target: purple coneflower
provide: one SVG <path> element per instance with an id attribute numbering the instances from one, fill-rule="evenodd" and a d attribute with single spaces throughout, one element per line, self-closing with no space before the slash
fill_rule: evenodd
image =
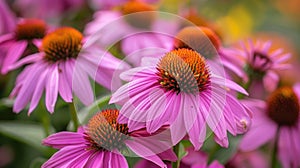
<path id="1" fill-rule="evenodd" d="M 155 11 L 155 6 L 142 1 L 132 0 L 125 3 L 117 10 L 99 11 L 94 16 L 94 20 L 87 25 L 84 33 L 93 37 L 103 46 L 110 47 L 120 42 L 120 47 L 122 51 L 126 56 L 126 60 L 135 66 L 139 66 L 141 62 L 141 58 L 146 55 L 157 56 L 158 49 L 160 53 L 170 51 L 172 48 L 173 36 L 177 30 L 177 25 L 172 21 L 159 18 L 159 13 Z"/>
<path id="2" fill-rule="evenodd" d="M 241 48 L 224 49 L 220 52 L 223 59 L 224 65 L 238 75 L 246 84 L 250 81 L 262 81 L 265 89 L 269 91 L 273 91 L 277 86 L 279 79 L 279 77 L 276 72 L 278 70 L 283 70 L 291 66 L 285 62 L 292 56 L 288 53 L 284 55 L 282 49 L 271 50 L 272 41 L 264 42 L 258 41 L 254 44 L 250 39 L 247 43 L 240 43 Z"/>
<path id="3" fill-rule="evenodd" d="M 161 159 L 168 159 L 172 161 L 176 161 L 176 157 L 172 150 L 170 150 L 166 140 L 165 134 L 161 136 L 159 134 L 165 131 L 163 128 L 156 133 L 151 135 L 143 129 L 130 132 L 126 124 L 120 124 L 116 121 L 120 111 L 113 109 L 108 109 L 101 112 L 92 117 L 86 127 L 80 127 L 77 132 L 62 132 L 51 135 L 43 141 L 43 145 L 51 146 L 60 150 L 52 156 L 42 167 L 80 167 L 95 168 L 93 167 L 102 168 L 124 168 L 128 167 L 127 161 L 122 154 L 130 154 L 130 151 L 135 153 L 138 156 L 148 160 L 154 163 L 160 167 L 166 167 L 166 166 Z"/>
<path id="4" fill-rule="evenodd" d="M 5 51 L 5 57 L 4 55 L 1 71 L 2 74 L 6 74 L 9 70 L 9 66 L 13 65 L 14 64 L 21 58 L 27 48 L 31 47 L 36 45 L 34 43 L 38 40 L 40 40 L 46 35 L 47 27 L 46 23 L 44 21 L 36 19 L 23 19 L 19 21 L 19 22 L 11 32 L 0 36 L 0 45 L 1 49 Z"/>
<path id="5" fill-rule="evenodd" d="M 198 53 L 189 49 L 181 48 L 183 49 L 174 50 L 166 54 L 151 65 L 149 63 L 145 66 L 132 69 L 121 75 L 123 79 L 129 81 L 114 93 L 109 103 L 118 103 L 123 105 L 120 111 L 121 114 L 119 118 L 119 123 L 128 123 L 130 130 L 135 130 L 145 126 L 149 133 L 154 132 L 162 126 L 166 124 L 170 125 L 172 138 L 174 145 L 178 142 L 188 133 L 190 139 L 196 149 L 200 148 L 205 139 L 206 129 L 206 122 L 216 136 L 216 141 L 223 146 L 228 147 L 227 130 L 234 135 L 245 132 L 250 122 L 249 114 L 237 99 L 227 93 L 228 89 L 232 89 L 247 94 L 244 89 L 235 83 L 220 76 L 221 67 L 212 64 L 209 66 L 204 58 Z"/>
<path id="6" fill-rule="evenodd" d="M 73 100 L 72 90 L 82 102 L 87 105 L 93 102 L 93 92 L 90 84 L 89 77 L 90 77 L 102 85 L 109 89 L 117 87 L 117 85 L 121 85 L 120 78 L 112 81 L 117 74 L 127 68 L 127 65 L 120 63 L 122 62 L 110 54 L 97 48 L 92 45 L 86 46 L 81 33 L 75 29 L 68 27 L 64 27 L 55 30 L 44 37 L 40 48 L 40 52 L 26 57 L 18 62 L 12 68 L 16 68 L 24 64 L 32 63 L 25 68 L 19 75 L 17 78 L 16 85 L 10 96 L 17 96 L 12 110 L 19 113 L 30 101 L 29 114 L 35 109 L 44 91 L 46 92 L 45 96 L 46 96 L 45 102 L 48 111 L 53 113 L 58 94 L 58 92 L 65 102 L 72 102 Z"/>
<path id="7" fill-rule="evenodd" d="M 241 141 L 240 148 L 243 151 L 248 151 L 253 150 L 261 146 L 266 143 L 276 139 L 277 144 L 274 145 L 278 147 L 278 155 L 281 161 L 283 166 L 287 168 L 295 168 L 300 166 L 300 145 L 299 141 L 300 137 L 300 96 L 300 85 L 298 84 L 291 87 L 286 86 L 276 89 L 270 96 L 267 101 L 267 103 L 258 101 L 247 101 L 249 107 L 253 112 L 253 118 L 252 125 Z"/>

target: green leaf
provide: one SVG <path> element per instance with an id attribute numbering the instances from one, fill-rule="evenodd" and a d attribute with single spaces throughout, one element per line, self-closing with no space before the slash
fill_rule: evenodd
<path id="1" fill-rule="evenodd" d="M 45 138 L 45 134 L 42 125 L 38 123 L 22 123 L 14 121 L 1 121 L 0 124 L 0 134 L 2 134 L 6 136 L 16 140 L 27 144 L 41 151 L 43 151 L 47 148 L 43 146 L 42 145 L 41 143 L 43 138 Z"/>
<path id="2" fill-rule="evenodd" d="M 178 159 L 180 160 L 185 156 L 187 155 L 187 151 L 186 151 L 183 143 L 179 143 Z"/>
<path id="3" fill-rule="evenodd" d="M 234 137 L 231 135 L 229 135 L 229 147 L 227 148 L 219 148 L 214 154 L 211 161 L 216 160 L 217 160 L 222 164 L 224 164 L 228 162 L 237 151 L 238 149 L 238 145 L 240 141 L 242 136 L 238 136 Z"/>

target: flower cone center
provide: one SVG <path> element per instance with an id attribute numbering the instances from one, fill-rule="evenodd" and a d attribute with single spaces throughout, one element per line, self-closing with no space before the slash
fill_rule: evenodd
<path id="1" fill-rule="evenodd" d="M 42 20 L 34 19 L 27 19 L 20 23 L 16 26 L 15 35 L 16 39 L 19 40 L 27 40 L 40 39 L 44 37 L 46 33 L 46 24 Z"/>
<path id="2" fill-rule="evenodd" d="M 45 36 L 42 42 L 42 50 L 46 53 L 45 58 L 47 61 L 54 62 L 61 60 L 66 60 L 69 58 L 77 58 L 78 55 L 82 46 L 82 42 L 83 36 L 80 32 L 75 29 L 67 27 L 62 27 L 64 28 L 59 28 Z"/>
<path id="3" fill-rule="evenodd" d="M 119 110 L 114 110 L 108 109 L 98 113 L 89 120 L 88 127 L 88 135 L 98 149 L 102 149 L 109 150 L 117 149 L 119 150 L 123 148 L 124 148 L 125 144 L 124 145 L 124 140 L 128 139 L 128 129 L 127 124 L 118 124 L 117 119 L 119 114 Z"/>
<path id="4" fill-rule="evenodd" d="M 299 117 L 299 101 L 297 96 L 294 92 L 292 88 L 288 87 L 282 87 L 273 92 L 270 96 L 267 102 L 268 104 L 268 116 L 279 125 L 287 126 L 291 126 L 295 125 L 298 121 Z"/>
<path id="5" fill-rule="evenodd" d="M 160 61 L 157 66 L 158 73 L 157 74 L 159 77 L 158 81 L 161 86 L 167 90 L 172 90 L 178 93 L 182 91 L 183 92 L 195 94 L 201 91 L 205 90 L 210 82 L 210 78 L 209 71 L 206 66 L 205 59 L 198 53 L 190 49 L 182 48 L 183 49 L 174 50 L 166 54 Z"/>
<path id="6" fill-rule="evenodd" d="M 184 28 L 177 34 L 175 39 L 174 42 L 174 48 L 178 49 L 179 48 L 187 48 L 192 49 L 200 53 L 204 56 L 212 57 L 211 56 L 211 54 L 215 51 L 209 51 L 212 50 L 211 44 L 214 46 L 215 50 L 219 50 L 220 46 L 220 40 L 218 36 L 216 35 L 214 31 L 206 27 L 189 26 Z"/>

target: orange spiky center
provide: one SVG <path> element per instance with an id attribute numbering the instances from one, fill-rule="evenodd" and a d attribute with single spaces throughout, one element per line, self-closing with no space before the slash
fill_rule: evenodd
<path id="1" fill-rule="evenodd" d="M 215 32 L 210 29 L 206 27 L 189 26 L 184 28 L 177 34 L 175 39 L 174 40 L 174 47 L 175 49 L 182 48 L 189 48 L 194 50 L 200 53 L 204 56 L 206 56 L 211 57 L 215 50 L 219 50 L 221 42 L 217 35 L 216 36 Z M 211 43 L 212 44 L 214 48 L 211 47 Z M 212 50 L 214 51 L 209 51 Z"/>
<path id="2" fill-rule="evenodd" d="M 27 40 L 40 39 L 44 37 L 45 36 L 47 27 L 45 22 L 41 20 L 37 19 L 27 19 L 17 25 L 15 31 L 15 38 L 18 40 Z"/>
<path id="3" fill-rule="evenodd" d="M 299 101 L 297 96 L 291 87 L 281 87 L 272 93 L 267 101 L 268 106 L 267 107 L 268 116 L 279 125 L 282 126 L 292 126 L 296 124 L 298 122 L 299 118 Z"/>
<path id="4" fill-rule="evenodd" d="M 89 120 L 88 125 L 88 129 L 87 136 L 88 134 L 88 139 L 91 143 L 91 148 L 95 149 L 108 150 L 110 151 L 116 149 L 120 150 L 124 148 L 125 146 L 124 141 L 129 138 L 128 133 L 128 129 L 127 124 L 118 124 L 117 120 L 119 113 L 120 112 L 116 109 L 109 109 L 105 110 L 102 110 L 104 111 L 98 113 Z"/>
<path id="5" fill-rule="evenodd" d="M 45 58 L 47 61 L 54 62 L 61 60 L 66 60 L 70 58 L 77 58 L 78 55 L 82 47 L 82 42 L 83 36 L 80 32 L 73 28 L 68 27 L 64 27 L 55 30 L 44 37 L 42 42 L 42 46 L 41 50 L 45 52 Z"/>
<path id="6" fill-rule="evenodd" d="M 158 81 L 161 86 L 167 90 L 173 90 L 178 94 L 179 92 L 183 92 L 195 94 L 204 90 L 207 89 L 210 82 L 210 76 L 209 71 L 206 65 L 205 60 L 200 54 L 190 49 L 182 48 L 183 49 L 174 50 L 166 54 L 160 61 L 157 66 L 157 70 L 158 70 L 157 74 L 159 77 Z"/>
<path id="7" fill-rule="evenodd" d="M 155 18 L 155 13 L 154 13 L 150 11 L 155 11 L 155 7 L 149 4 L 139 1 L 135 0 L 131 0 L 124 4 L 121 8 L 121 10 L 123 14 L 124 15 L 133 14 L 125 17 L 125 18 L 128 23 L 135 27 L 145 29 L 150 27 Z"/>

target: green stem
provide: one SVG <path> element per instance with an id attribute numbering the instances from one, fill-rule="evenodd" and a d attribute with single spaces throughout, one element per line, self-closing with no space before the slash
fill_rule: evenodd
<path id="1" fill-rule="evenodd" d="M 216 154 L 218 150 L 220 150 L 221 147 L 220 147 L 216 142 L 211 150 L 210 150 L 208 158 L 208 163 L 212 163 L 210 162 L 214 161 L 215 154 Z"/>
<path id="2" fill-rule="evenodd" d="M 247 91 L 249 91 L 249 87 L 251 86 L 253 80 L 251 79 L 253 79 L 251 75 L 249 77 L 249 81 L 248 82 L 243 84 L 242 87 Z M 240 93 L 238 93 L 237 97 L 238 99 L 242 99 L 246 96 L 244 94 Z"/>
<path id="3" fill-rule="evenodd" d="M 80 124 L 77 114 L 76 109 L 74 103 L 74 102 L 70 103 L 69 102 L 69 107 L 71 116 L 74 126 L 74 131 L 77 131 L 77 127 L 78 128 Z"/>
<path id="4" fill-rule="evenodd" d="M 44 130 L 45 136 L 46 137 L 50 135 L 50 129 L 51 123 L 49 114 L 46 109 L 43 103 L 42 102 L 44 101 L 40 101 L 40 102 L 36 110 L 40 112 L 38 113 L 37 114 L 37 115 L 41 122 Z"/>
<path id="5" fill-rule="evenodd" d="M 179 144 L 181 143 L 179 143 L 173 147 L 173 150 L 176 155 L 178 158 L 176 162 L 172 162 L 172 168 L 179 168 L 180 164 L 179 153 Z"/>
<path id="6" fill-rule="evenodd" d="M 44 130 L 45 135 L 47 138 L 50 134 L 50 122 L 49 113 L 48 115 L 46 110 L 41 110 L 43 111 L 42 113 L 44 114 L 41 114 L 41 119 Z"/>
<path id="7" fill-rule="evenodd" d="M 277 163 L 277 157 L 278 147 L 279 133 L 280 127 L 279 125 L 276 131 L 275 140 L 272 154 L 271 161 L 271 168 L 275 168 Z"/>

